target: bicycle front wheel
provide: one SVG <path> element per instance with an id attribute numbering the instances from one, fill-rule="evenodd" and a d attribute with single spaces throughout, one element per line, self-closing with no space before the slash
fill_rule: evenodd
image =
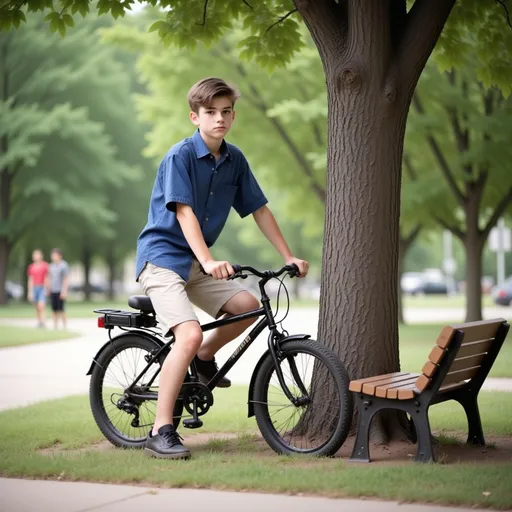
<path id="1" fill-rule="evenodd" d="M 255 378 L 253 399 L 255 416 L 262 435 L 271 448 L 278 453 L 283 454 L 299 453 L 320 456 L 332 456 L 337 452 L 347 438 L 351 426 L 353 410 L 353 401 L 349 386 L 349 378 L 345 369 L 337 357 L 330 349 L 314 340 L 287 341 L 280 345 L 281 353 L 278 359 L 285 383 L 294 399 L 295 403 L 287 397 L 278 379 L 275 365 L 270 353 L 263 361 Z"/>
<path id="2" fill-rule="evenodd" d="M 163 354 L 150 366 L 133 389 L 138 395 L 153 394 L 155 399 L 143 399 L 133 396 L 126 390 L 146 367 L 151 354 L 157 347 L 153 342 L 134 334 L 112 340 L 100 354 L 91 375 L 89 395 L 92 414 L 100 430 L 110 442 L 116 446 L 126 448 L 143 448 L 149 431 L 153 426 L 156 412 L 156 398 L 158 391 L 160 370 L 165 358 Z M 183 407 L 182 400 L 178 399 L 173 412 L 175 428 L 180 423 Z"/>

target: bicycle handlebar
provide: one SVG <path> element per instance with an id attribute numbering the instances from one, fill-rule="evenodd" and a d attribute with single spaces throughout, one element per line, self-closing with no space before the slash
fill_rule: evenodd
<path id="1" fill-rule="evenodd" d="M 294 264 L 284 266 L 277 271 L 270 270 L 260 271 L 250 266 L 245 266 L 234 264 L 232 266 L 235 273 L 234 275 L 229 277 L 228 279 L 234 279 L 239 278 L 245 276 L 240 272 L 248 272 L 261 278 L 271 278 L 278 277 L 284 273 L 288 273 L 289 277 L 298 277 L 300 274 L 298 267 Z"/>

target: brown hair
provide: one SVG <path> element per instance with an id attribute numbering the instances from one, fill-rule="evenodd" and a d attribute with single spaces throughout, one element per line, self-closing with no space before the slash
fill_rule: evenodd
<path id="1" fill-rule="evenodd" d="M 240 97 L 240 93 L 234 87 L 229 85 L 223 79 L 211 77 L 203 79 L 198 82 L 191 87 L 187 95 L 188 102 L 191 110 L 197 114 L 200 107 L 208 107 L 213 99 L 216 97 L 228 97 L 234 106 L 236 100 Z"/>

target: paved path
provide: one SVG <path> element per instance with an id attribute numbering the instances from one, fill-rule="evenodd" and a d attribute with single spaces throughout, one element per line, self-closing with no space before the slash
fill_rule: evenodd
<path id="1" fill-rule="evenodd" d="M 107 512 L 138 512 L 143 511 L 160 512 L 198 510 L 208 512 L 259 512 L 263 510 L 267 512 L 290 510 L 294 512 L 309 512 L 314 509 L 323 512 L 446 512 L 452 510 L 460 512 L 478 512 L 479 509 L 450 508 L 433 505 L 412 504 L 371 500 L 335 499 L 320 497 L 276 495 L 241 492 L 224 492 L 205 490 L 177 489 L 159 489 L 120 485 L 111 485 L 71 482 L 0 479 L 0 511 L 5 512 L 86 512 L 90 511 Z"/>
<path id="2" fill-rule="evenodd" d="M 107 331 L 97 328 L 95 318 L 86 319 L 70 319 L 69 330 L 81 333 L 80 338 L 2 349 L 0 351 L 0 410 L 27 405 L 38 401 L 79 394 L 88 393 L 89 378 L 86 374 L 93 358 L 99 349 L 108 339 Z M 234 384 L 248 384 L 255 364 L 266 348 L 266 338 L 262 335 L 248 350 L 239 362 L 228 374 Z M 284 325 L 291 333 L 308 333 L 316 337 L 318 314 L 317 308 L 299 308 L 290 311 Z M 484 389 L 512 391 L 512 379 L 490 379 L 484 383 Z M 409 316 L 425 321 L 432 319 L 440 321 L 431 310 L 409 310 Z M 3 323 L 14 325 L 34 325 L 34 320 L 20 319 L 16 320 L 0 319 L 0 336 Z M 496 310 L 485 310 L 485 318 L 501 316 L 507 318 L 508 308 Z M 217 360 L 221 363 L 233 352 L 235 342 L 220 351 Z"/>

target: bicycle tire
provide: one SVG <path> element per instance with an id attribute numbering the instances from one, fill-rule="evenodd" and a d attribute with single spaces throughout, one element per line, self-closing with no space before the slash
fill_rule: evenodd
<path id="1" fill-rule="evenodd" d="M 271 380 L 275 374 L 275 364 L 269 352 L 262 362 L 255 377 L 254 392 L 254 411 L 257 423 L 263 438 L 274 451 L 280 454 L 292 454 L 297 453 L 318 456 L 333 456 L 339 449 L 345 441 L 350 431 L 353 412 L 353 401 L 352 394 L 349 390 L 349 378 L 345 368 L 334 353 L 327 347 L 312 339 L 284 341 L 280 346 L 281 353 L 278 359 L 283 372 L 286 373 L 283 363 L 290 357 L 305 354 L 313 357 L 324 365 L 332 379 L 332 384 L 335 391 L 329 404 L 322 402 L 322 392 L 316 389 L 307 393 L 318 399 L 316 403 L 325 410 L 331 406 L 339 410 L 336 418 L 323 415 L 323 423 L 333 423 L 332 434 L 318 446 L 304 449 L 293 444 L 285 439 L 278 431 L 269 411 L 269 407 L 274 405 L 269 398 L 269 389 L 271 385 Z M 279 383 L 277 387 L 282 394 L 287 404 L 279 404 L 278 414 L 287 408 L 295 407 L 284 394 Z M 305 420 L 307 414 L 315 414 L 313 405 L 310 411 L 302 412 L 298 422 Z M 287 435 L 292 436 L 294 431 L 299 432 L 299 423 L 290 429 L 287 424 Z M 323 425 L 319 430 L 328 426 Z M 315 385 L 319 389 L 320 384 Z"/>
<path id="2" fill-rule="evenodd" d="M 151 424 L 133 428 L 140 428 L 140 436 L 132 437 L 124 434 L 113 424 L 105 406 L 103 387 L 105 377 L 113 360 L 129 350 L 136 349 L 149 353 L 156 348 L 156 344 L 135 334 L 112 340 L 101 353 L 92 371 L 89 390 L 89 397 L 92 414 L 98 427 L 105 437 L 115 446 L 125 448 L 143 448 L 149 431 L 154 421 L 154 416 L 146 405 L 145 409 L 149 412 Z M 183 404 L 181 400 L 177 400 L 173 413 L 175 427 L 178 427 L 183 411 Z M 135 375 L 131 376 L 125 387 L 132 383 L 135 378 L 146 365 L 146 361 L 142 361 L 139 369 L 132 368 Z M 127 423 L 132 415 L 118 408 L 116 414 L 125 414 Z M 157 364 L 163 364 L 164 356 L 163 357 Z M 111 395 L 120 395 L 120 393 L 111 393 Z M 156 405 L 157 401 L 151 401 Z"/>

